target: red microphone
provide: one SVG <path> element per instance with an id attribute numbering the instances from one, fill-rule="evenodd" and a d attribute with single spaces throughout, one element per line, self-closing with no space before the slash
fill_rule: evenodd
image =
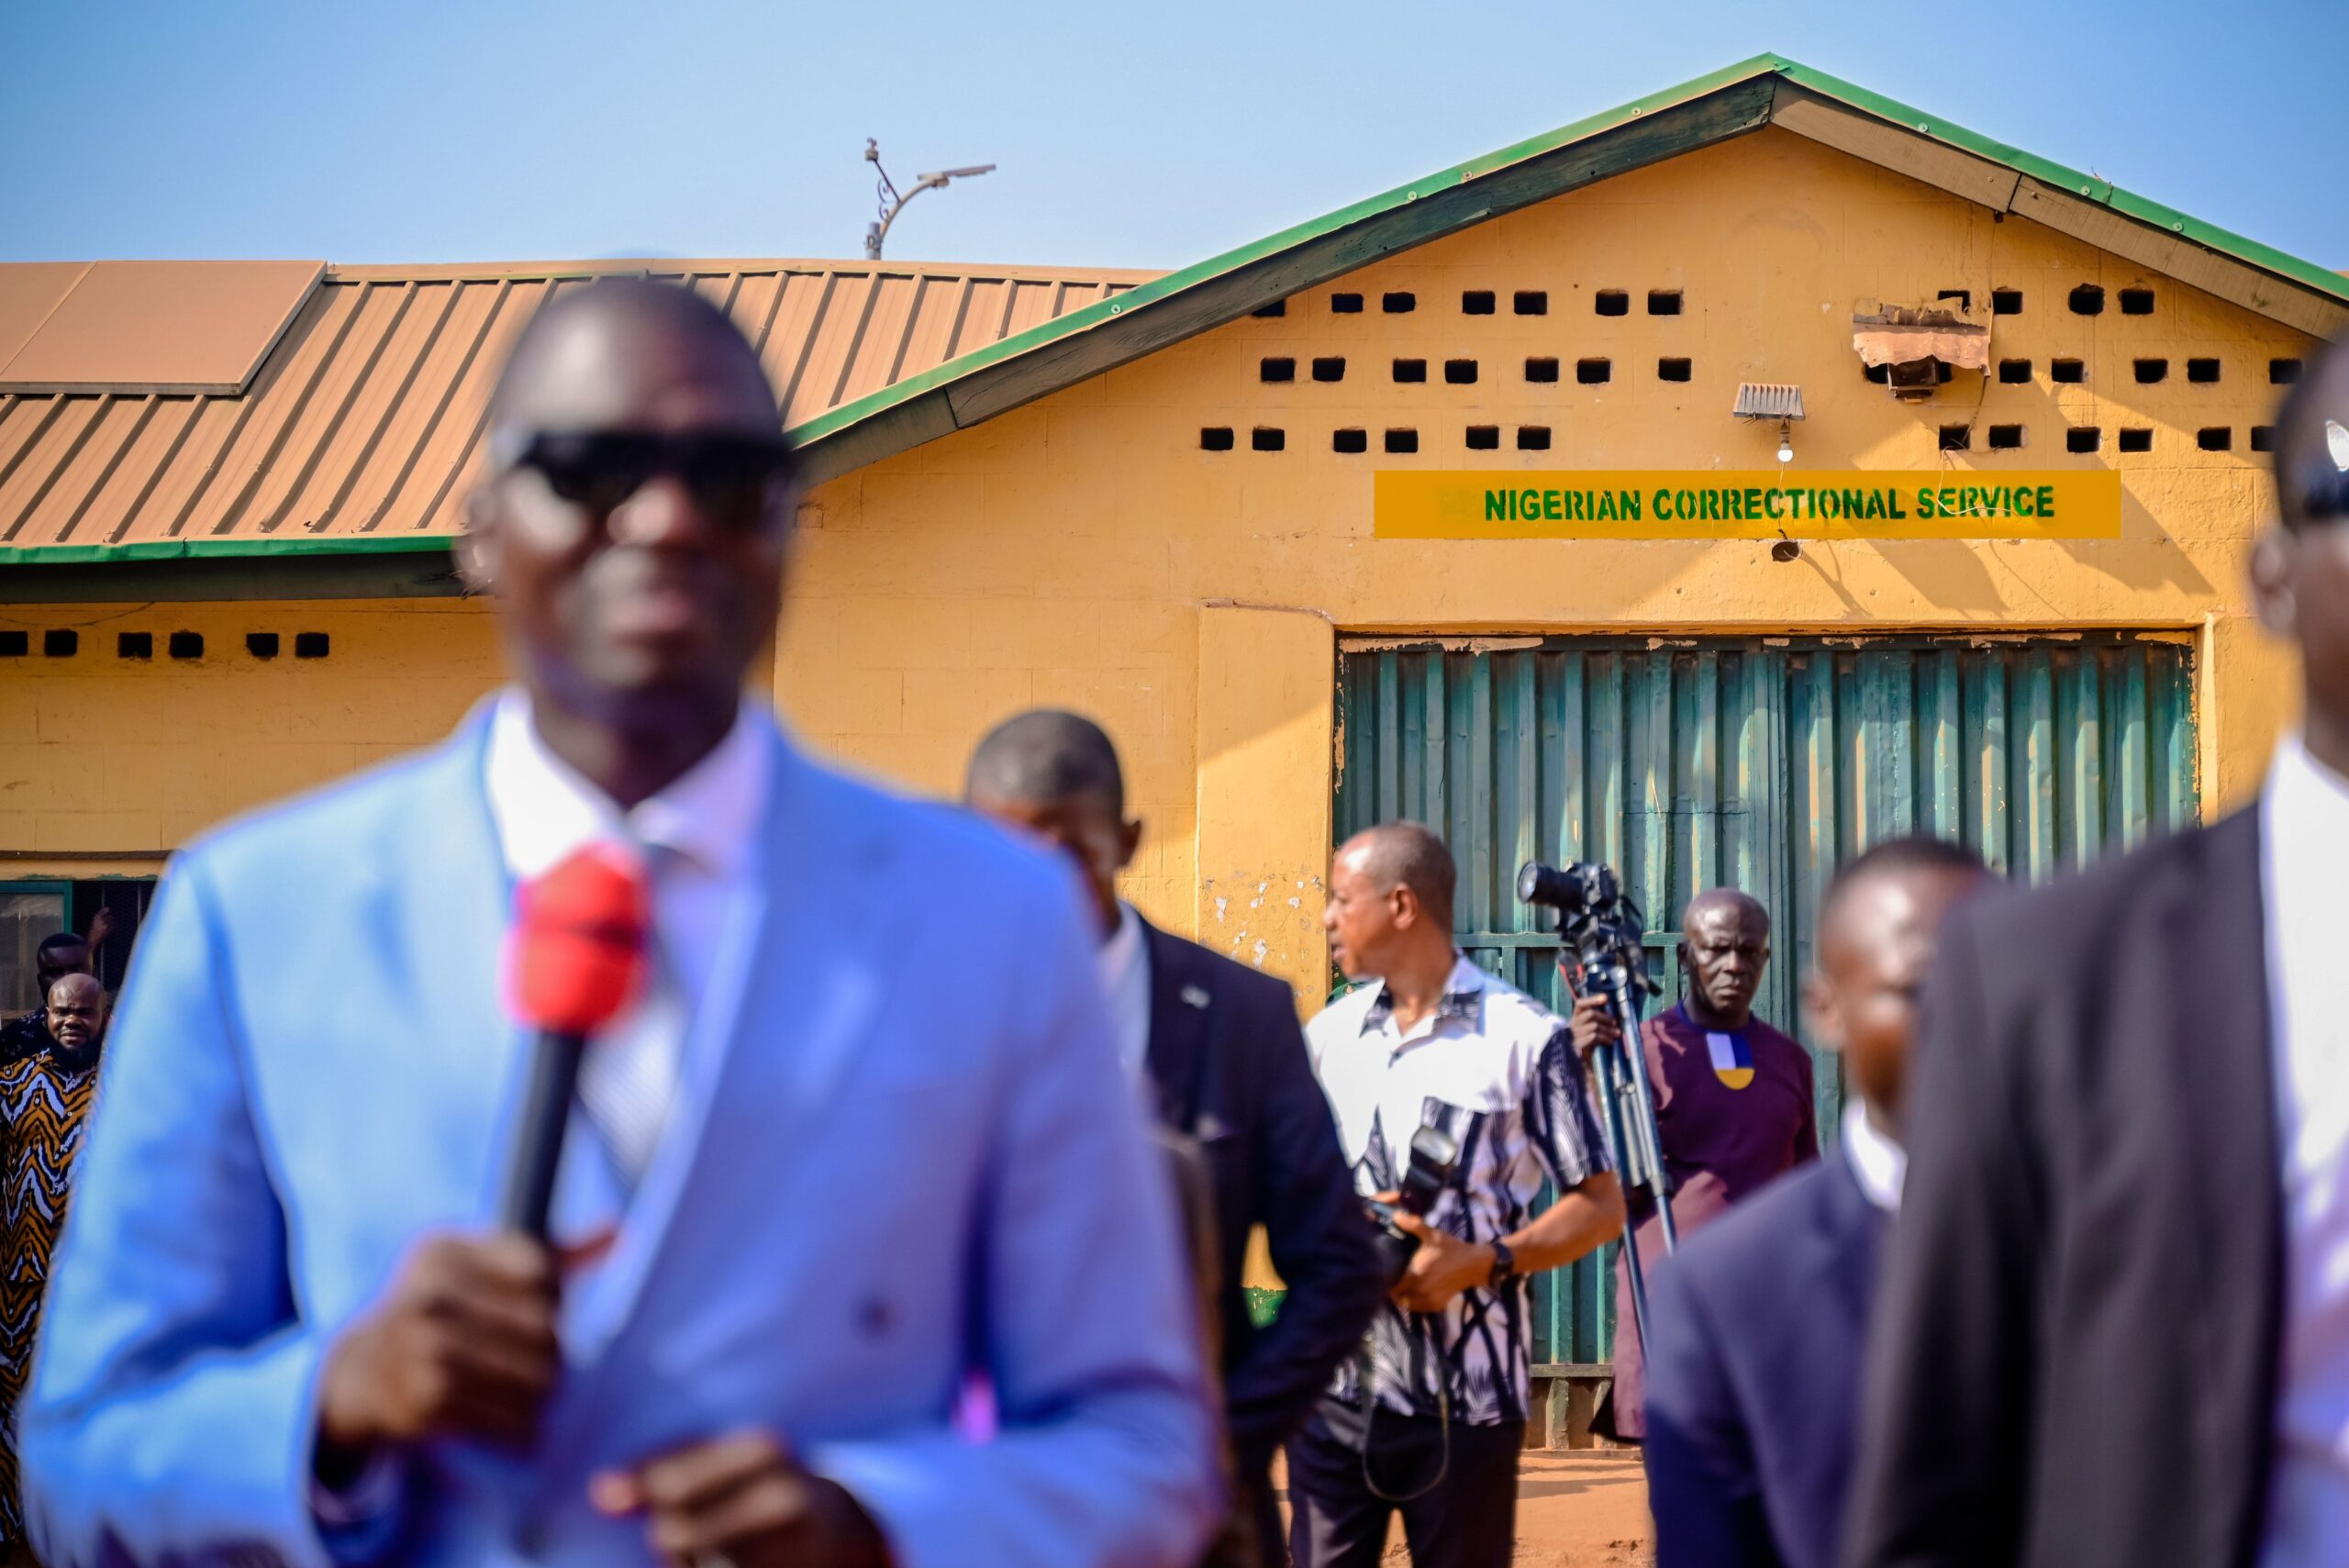
<path id="1" fill-rule="evenodd" d="M 644 983 L 651 901 L 641 864 L 619 844 L 597 843 L 580 850 L 518 891 L 517 915 L 506 951 L 507 1003 L 518 1018 L 539 1031 L 517 1140 L 509 1158 L 500 1211 L 501 1224 L 544 1240 L 562 1140 L 586 1040 L 632 1004 Z"/>

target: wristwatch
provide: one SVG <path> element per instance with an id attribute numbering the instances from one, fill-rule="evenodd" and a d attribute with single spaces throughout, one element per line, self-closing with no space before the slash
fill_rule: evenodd
<path id="1" fill-rule="evenodd" d="M 1486 1284 L 1487 1289 L 1496 1289 L 1515 1273 L 1513 1252 L 1506 1241 L 1497 1239 L 1488 1243 L 1494 1254 L 1492 1267 Z"/>

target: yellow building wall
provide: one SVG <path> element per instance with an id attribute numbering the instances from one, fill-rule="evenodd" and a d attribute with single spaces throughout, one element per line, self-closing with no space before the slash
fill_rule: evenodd
<path id="1" fill-rule="evenodd" d="M 2246 543 L 2273 505 L 2249 432 L 2273 407 L 2266 361 L 2308 351 L 2303 336 L 2056 235 L 1773 129 L 1583 190 L 1397 257 L 1005 416 L 824 484 L 807 499 L 774 670 L 783 710 L 817 745 L 907 787 L 952 794 L 970 747 L 987 726 L 1022 706 L 1064 704 L 1100 717 L 1119 742 L 1147 836 L 1126 890 L 1151 917 L 1320 994 L 1320 872 L 1328 855 L 1336 639 L 1344 632 L 1716 632 L 2184 628 L 2196 636 L 2205 808 L 2243 799 L 2296 700 L 2286 659 L 2248 623 L 2240 579 Z M 441 736 L 500 673 L 485 606 L 462 600 L 0 606 L 0 626 L 31 629 L 35 653 L 0 667 L 0 875 L 135 870 L 221 817 Z M 1800 384 L 1809 417 L 1794 431 L 1798 466 L 1931 473 L 2117 467 L 2126 494 L 2123 536 L 2116 540 L 1810 542 L 1787 564 L 1755 541 L 1400 541 L 1372 539 L 1372 475 L 1382 469 L 1753 469 L 1772 467 L 1776 431 L 1729 417 L 1741 381 Z M 1855 307 L 1930 302 L 1943 289 L 1970 289 L 1998 359 L 2029 359 L 2026 385 L 1962 373 L 1924 405 L 1902 405 L 1862 378 L 1848 327 Z M 171 631 L 202 631 L 206 658 L 182 664 L 164 653 Z M 2105 314 L 2074 316 L 2065 298 L 2081 282 L 2105 286 Z M 2106 433 L 2101 453 L 2068 455 L 2064 429 L 2093 423 Z M 42 659 L 40 630 L 78 628 L 76 658 Z M 152 631 L 151 662 L 117 660 L 115 632 Z M 1980 450 L 1989 423 L 2024 425 L 2021 451 Z M 1939 452 L 1940 425 L 1974 422 L 1977 450 Z M 284 651 L 266 663 L 243 651 L 248 630 L 279 631 Z M 292 658 L 298 630 L 329 633 L 328 660 Z M 1992 287 L 2021 289 L 2021 315 L 1987 315 Z M 1684 314 L 1648 316 L 1649 290 L 1680 290 Z M 2151 316 L 2120 314 L 2120 289 L 2152 288 Z M 2202 426 L 2231 428 L 2232 452 L 2197 450 Z M 1367 430 L 1367 454 L 1334 453 L 1333 429 Z M 1594 314 L 1599 288 L 1631 295 L 1628 317 Z M 2188 383 L 2187 358 L 2218 357 L 2219 384 Z M 2122 427 L 2153 430 L 2150 453 L 2117 452 Z M 2167 381 L 2138 385 L 2137 357 L 2168 358 Z M 1470 425 L 1499 426 L 1500 451 L 1468 450 Z M 1607 384 L 1577 384 L 1576 360 L 1609 359 Z M 1417 430 L 1416 455 L 1380 450 L 1387 428 Z M 1525 360 L 1559 359 L 1557 384 L 1528 383 Z M 1427 383 L 1397 384 L 1395 359 L 1427 360 Z M 1297 361 L 1294 384 L 1259 378 L 1268 356 Z M 1235 450 L 1201 450 L 1203 427 L 1232 428 Z M 1523 426 L 1551 429 L 1549 451 L 1514 450 Z M 2082 384 L 2052 383 L 2055 357 L 2084 361 Z M 1516 315 L 1517 291 L 1547 291 L 1546 315 Z M 1464 290 L 1492 290 L 1496 314 L 1464 315 Z M 1691 360 L 1688 383 L 1658 379 L 1662 356 Z M 1474 384 L 1447 384 L 1445 361 L 1475 360 Z M 1310 379 L 1318 357 L 1343 358 L 1342 381 Z M 1281 430 L 1284 450 L 1252 450 L 1256 428 Z M 1331 311 L 1339 292 L 1364 295 L 1362 314 Z M 1395 291 L 1417 296 L 1408 315 L 1381 310 Z"/>
<path id="2" fill-rule="evenodd" d="M 0 627 L 30 629 L 31 656 L 0 663 L 0 850 L 38 853 L 0 860 L 0 877 L 153 873 L 166 851 L 221 818 L 443 737 L 500 674 L 492 622 L 477 602 L 412 600 L 68 606 L 0 605 Z M 75 628 L 79 651 L 70 658 L 42 657 L 43 631 Z M 184 662 L 168 656 L 169 636 L 188 630 L 204 637 L 203 657 Z M 152 634 L 151 659 L 119 658 L 117 636 L 127 631 Z M 325 658 L 296 659 L 296 632 L 328 633 Z M 264 662 L 246 650 L 250 632 L 277 632 L 278 655 Z"/>
<path id="3" fill-rule="evenodd" d="M 919 788 L 950 791 L 977 735 L 1019 706 L 1063 703 L 1100 717 L 1120 743 L 1151 836 L 1128 891 L 1151 917 L 1283 974 L 1313 998 L 1326 976 L 1317 873 L 1328 853 L 1334 631 L 1481 632 L 2031 630 L 2099 627 L 2190 628 L 2199 655 L 2202 798 L 2210 810 L 2243 799 L 2293 702 L 2287 660 L 2247 622 L 2241 563 L 2273 500 L 2249 431 L 2273 410 L 2267 361 L 2307 352 L 2305 336 L 2048 231 L 1773 129 L 1549 201 L 1297 295 L 1280 317 L 1249 317 L 822 486 L 809 500 L 778 667 L 779 702 L 813 738 L 858 762 Z M 1372 539 L 1372 475 L 1380 469 L 1771 469 L 1778 432 L 1729 417 L 1741 381 L 1798 383 L 1809 417 L 1794 430 L 1798 467 L 1991 473 L 2117 467 L 2125 487 L 2124 534 L 2116 540 L 1809 542 L 1796 562 L 1774 563 L 1762 541 L 1400 541 Z M 1998 358 L 2032 361 L 2027 385 L 1965 373 L 1920 406 L 1865 382 L 1850 339 L 1854 309 L 1923 302 L 1967 289 Z M 2073 315 L 2066 296 L 2084 282 L 2107 289 L 2102 316 Z M 2025 426 L 2021 451 L 1983 450 L 1990 423 Z M 1973 422 L 1976 450 L 1940 452 L 1939 426 Z M 2102 452 L 2067 454 L 2065 428 L 2099 426 Z M 1683 315 L 1646 315 L 1648 290 L 1680 290 Z M 2121 288 L 2152 288 L 2151 316 L 2121 315 Z M 1627 290 L 1631 315 L 1597 317 L 1598 289 Z M 2198 450 L 2198 428 L 2232 428 L 2232 452 Z M 1526 359 L 1560 359 L 1559 384 L 1529 384 Z M 1470 425 L 1500 426 L 1499 452 L 1468 450 Z M 1415 456 L 1380 450 L 1388 428 L 1419 432 Z M 1990 316 L 1992 287 L 2023 291 L 2021 314 Z M 2187 358 L 2220 358 L 2217 384 L 2188 383 Z M 1608 358 L 1607 384 L 1577 384 L 1576 360 Z M 1367 454 L 1332 452 L 1339 428 L 1367 430 Z M 1295 383 L 1262 382 L 1262 359 L 1295 359 Z M 2136 358 L 2168 358 L 2167 381 L 2139 385 Z M 2118 452 L 2122 427 L 2152 429 L 2151 452 Z M 1397 384 L 1396 358 L 1428 361 L 1426 384 Z M 1549 451 L 1514 450 L 1524 425 L 1552 429 Z M 1547 291 L 1546 315 L 1514 314 L 1517 290 Z M 2053 384 L 2050 360 L 2084 361 L 2081 384 Z M 1202 427 L 1232 428 L 1234 450 L 1201 450 Z M 1464 315 L 1465 290 L 1493 290 L 1497 314 Z M 1663 356 L 1693 361 L 1685 384 L 1657 379 Z M 1312 381 L 1314 358 L 1343 357 L 1342 381 Z M 1443 380 L 1451 359 L 1476 361 L 1473 385 Z M 1252 450 L 1256 428 L 1281 429 L 1284 450 Z M 1410 314 L 1384 313 L 1384 294 L 1413 293 Z M 1361 315 L 1331 311 L 1338 292 L 1364 295 Z"/>

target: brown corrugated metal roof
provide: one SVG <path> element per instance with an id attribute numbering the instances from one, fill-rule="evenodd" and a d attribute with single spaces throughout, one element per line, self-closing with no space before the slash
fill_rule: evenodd
<path id="1" fill-rule="evenodd" d="M 772 261 L 447 267 L 332 267 L 309 295 L 241 394 L 185 395 L 120 385 L 64 394 L 0 390 L 0 547 L 97 546 L 215 539 L 306 539 L 452 534 L 459 527 L 458 503 L 476 465 L 491 378 L 515 332 L 543 302 L 600 272 L 630 272 L 687 280 L 729 311 L 762 352 L 791 427 L 1011 334 L 1134 287 L 1152 272 Z M 0 266 L 0 327 L 14 330 L 42 299 L 65 299 L 74 273 Z"/>

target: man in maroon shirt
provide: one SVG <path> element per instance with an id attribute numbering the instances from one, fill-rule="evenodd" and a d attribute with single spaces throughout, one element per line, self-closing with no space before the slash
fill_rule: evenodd
<path id="1" fill-rule="evenodd" d="M 1676 1228 L 1684 1238 L 1776 1176 L 1817 1155 L 1812 1067 L 1799 1043 L 1752 1016 L 1752 1006 L 1770 955 L 1768 914 L 1754 898 L 1731 888 L 1716 888 L 1698 894 L 1686 907 L 1678 957 L 1685 977 L 1682 1002 L 1644 1022 L 1642 1035 Z M 1612 1389 L 1594 1426 L 1619 1440 L 1638 1440 L 1645 1435 L 1642 1357 L 1633 1318 L 1627 1272 L 1619 1254 Z M 1575 1044 L 1583 1052 L 1620 1036 L 1602 999 L 1590 995 L 1578 1000 L 1571 1018 Z M 1652 1270 L 1664 1254 L 1659 1218 L 1632 1198 L 1642 1263 Z"/>

